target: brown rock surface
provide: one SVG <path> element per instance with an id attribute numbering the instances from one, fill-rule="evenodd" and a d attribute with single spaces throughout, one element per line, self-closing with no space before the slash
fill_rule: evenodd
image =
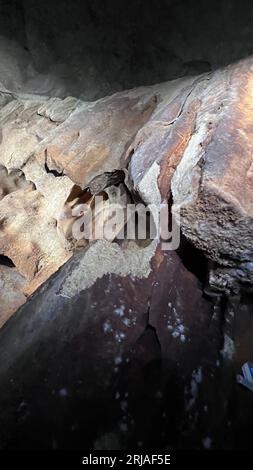
<path id="1" fill-rule="evenodd" d="M 4 196 L 0 203 L 0 214 L 2 221 L 2 229 L 0 241 L 0 252 L 12 259 L 19 272 L 27 278 L 26 294 L 30 294 L 65 262 L 69 259 L 76 244 L 68 244 L 65 236 L 71 227 L 61 229 L 62 223 L 66 224 L 65 210 L 64 206 L 76 184 L 83 188 L 90 185 L 93 192 L 99 177 L 127 166 L 127 149 L 138 131 L 149 119 L 155 109 L 159 109 L 164 101 L 171 101 L 192 79 L 183 79 L 176 82 L 119 93 L 92 103 L 84 103 L 71 97 L 63 99 L 31 95 L 13 94 L 6 89 L 3 93 L 4 98 L 0 112 L 1 138 L 0 148 L 1 180 L 1 189 Z M 179 112 L 179 108 L 173 104 L 171 112 Z"/>
<path id="2" fill-rule="evenodd" d="M 235 281 L 251 283 L 253 270 L 252 259 L 252 231 L 253 199 L 251 169 L 252 165 L 252 118 L 253 114 L 252 99 L 253 62 L 251 57 L 212 75 L 203 94 L 200 98 L 202 102 L 196 120 L 195 131 L 186 149 L 178 166 L 172 182 L 172 188 L 174 204 L 181 209 L 181 224 L 184 234 L 213 260 L 224 269 L 220 269 L 213 274 L 211 282 L 221 289 L 230 289 Z"/>
<path id="3" fill-rule="evenodd" d="M 40 144 L 39 149 L 36 153 L 38 161 L 44 161 L 46 155 L 48 168 L 63 172 L 73 181 L 83 187 L 87 185 L 89 181 L 99 174 L 121 168 L 121 160 L 127 148 L 137 132 L 149 118 L 156 106 L 156 97 L 155 92 L 148 89 L 135 90 L 137 91 L 124 92 L 105 98 L 93 103 L 81 103 L 67 120 L 66 120 Z"/>
<path id="4" fill-rule="evenodd" d="M 252 183 L 252 91 L 253 59 L 249 58 L 236 64 L 215 72 L 206 74 L 178 86 L 176 93 L 163 101 L 154 112 L 150 119 L 140 130 L 130 148 L 129 157 L 131 159 L 129 169 L 134 188 L 148 202 L 169 201 L 172 193 L 174 210 L 185 236 L 216 263 L 210 277 L 210 283 L 216 288 L 223 290 L 237 289 L 238 283 L 252 283 L 253 278 L 252 251 L 252 207 L 253 202 Z"/>
<path id="5" fill-rule="evenodd" d="M 145 202 L 159 204 L 170 199 L 172 189 L 174 208 L 181 211 L 181 225 L 184 235 L 208 255 L 219 266 L 211 272 L 210 283 L 221 289 L 230 288 L 234 284 L 233 279 L 250 282 L 252 275 L 252 246 L 251 136 L 252 131 L 251 116 L 253 111 L 251 104 L 252 59 L 248 59 L 223 70 L 155 86 L 119 93 L 92 103 L 84 103 L 73 98 L 60 99 L 7 93 L 8 99 L 2 103 L 0 114 L 1 135 L 0 154 L 1 173 L 6 181 L 19 172 L 14 184 L 10 187 L 2 180 L 2 192 L 5 196 L 0 203 L 0 213 L 3 227 L 0 243 L 0 252 L 11 258 L 17 268 L 29 280 L 25 291 L 30 294 L 72 255 L 72 247 L 64 242 L 64 230 L 60 229 L 63 207 L 75 185 L 85 188 L 100 175 L 129 166 L 130 184 Z"/>
<path id="6" fill-rule="evenodd" d="M 0 252 L 11 259 L 19 271 L 27 279 L 26 294 L 30 294 L 65 262 L 72 256 L 72 247 L 59 235 L 63 208 L 76 182 L 83 187 L 105 171 L 111 171 L 121 168 L 121 156 L 138 129 L 146 122 L 156 105 L 156 99 L 154 93 L 144 89 L 139 91 L 126 92 L 101 100 L 96 103 L 83 103 L 71 97 L 64 99 L 24 95 L 8 95 L 8 103 L 4 102 L 0 111 L 1 139 L 0 149 L 1 179 L 1 189 L 0 214 L 2 226 L 0 241 Z"/>

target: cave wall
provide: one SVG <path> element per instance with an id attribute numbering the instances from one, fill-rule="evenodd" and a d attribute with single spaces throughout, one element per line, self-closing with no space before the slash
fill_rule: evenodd
<path id="1" fill-rule="evenodd" d="M 253 53 L 253 32 L 251 28 L 253 13 L 253 3 L 248 0 L 243 2 L 223 0 L 219 1 L 169 0 L 151 1 L 137 0 L 133 1 L 101 0 L 76 0 L 72 2 L 64 0 L 47 1 L 25 0 L 3 0 L 0 4 L 0 29 L 1 33 L 0 50 L 1 64 L 0 68 L 1 76 L 7 75 L 4 85 L 13 89 L 24 87 L 25 92 L 44 93 L 63 97 L 70 94 L 88 100 L 93 100 L 110 93 L 135 86 L 152 84 L 186 75 L 196 74 L 228 64 Z M 14 57 L 11 76 L 6 71 L 10 66 L 10 57 Z"/>
<path id="2" fill-rule="evenodd" d="M 251 446 L 252 396 L 238 386 L 235 379 L 245 361 L 253 361 L 252 340 L 252 292 L 245 289 L 252 284 L 252 175 L 253 57 L 213 73 L 116 94 L 94 103 L 85 103 L 120 90 L 213 70 L 249 55 L 253 47 L 251 25 L 253 6 L 250 1 L 187 1 L 58 1 L 13 0 L 0 2 L 0 200 L 1 235 L 0 240 L 0 354 L 0 449 L 46 448 L 73 449 L 89 445 L 92 449 L 125 448 L 238 448 Z M 152 242 L 147 245 L 111 243 L 107 239 L 77 251 L 67 231 L 73 221 L 71 210 L 80 200 L 72 196 L 94 196 L 96 186 L 105 194 L 104 175 L 109 171 L 122 173 L 121 167 L 128 168 L 118 193 L 122 204 L 138 194 L 147 203 L 150 196 L 168 200 L 183 207 L 182 228 L 185 238 L 179 252 L 164 252 Z M 210 257 L 208 261 L 191 247 L 189 240 Z M 211 271 L 208 284 L 208 271 L 215 261 L 222 269 Z M 245 288 L 241 295 L 237 282 L 238 278 Z M 13 313 L 33 293 L 24 305 Z"/>

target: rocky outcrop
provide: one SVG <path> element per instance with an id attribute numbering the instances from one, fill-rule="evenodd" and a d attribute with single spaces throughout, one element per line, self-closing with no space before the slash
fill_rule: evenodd
<path id="1" fill-rule="evenodd" d="M 11 259 L 20 273 L 27 281 L 24 291 L 25 295 L 29 295 L 73 255 L 73 250 L 79 246 L 72 238 L 71 228 L 75 219 L 70 212 L 81 202 L 92 200 L 91 194 L 101 194 L 104 189 L 98 179 L 127 167 L 133 153 L 132 143 L 137 133 L 150 119 L 155 109 L 159 110 L 163 103 L 169 103 L 194 79 L 184 79 L 171 83 L 120 93 L 93 103 L 86 103 L 71 97 L 64 99 L 30 95 L 15 94 L 5 89 L 1 95 L 3 99 L 0 114 L 1 133 L 0 160 L 2 176 L 1 183 L 3 197 L 0 203 L 0 214 L 2 221 L 2 235 L 0 241 L 0 252 Z M 107 186 L 119 183 L 115 180 L 111 180 Z M 127 179 L 127 173 L 123 173 L 122 180 Z M 128 179 L 128 187 L 133 183 Z M 155 178 L 152 184 L 156 184 Z"/>
<path id="2" fill-rule="evenodd" d="M 128 169 L 129 177 L 125 174 L 127 188 L 139 196 L 146 204 L 173 201 L 173 208 L 184 235 L 215 263 L 210 273 L 210 285 L 219 290 L 238 289 L 238 283 L 250 283 L 252 275 L 251 246 L 251 128 L 251 101 L 252 59 L 248 59 L 223 70 L 193 78 L 182 79 L 155 86 L 119 93 L 92 103 L 86 103 L 70 97 L 65 99 L 15 94 L 6 91 L 1 95 L 4 99 L 0 113 L 1 128 L 0 163 L 2 167 L 2 197 L 0 208 L 3 229 L 0 244 L 0 252 L 11 259 L 21 274 L 27 278 L 26 294 L 30 294 L 72 256 L 75 245 L 69 238 L 73 220 L 71 210 L 82 200 L 92 200 L 89 187 L 92 181 L 118 170 Z"/>
<path id="3" fill-rule="evenodd" d="M 136 190 L 143 194 L 142 188 L 150 185 L 156 179 L 161 201 L 167 201 L 172 195 L 174 212 L 185 236 L 207 256 L 214 264 L 210 272 L 210 282 L 213 288 L 223 291 L 237 290 L 240 283 L 252 284 L 252 183 L 251 178 L 252 156 L 251 142 L 252 138 L 252 129 L 251 122 L 253 109 L 251 104 L 253 59 L 248 59 L 211 74 L 204 75 L 183 87 L 172 101 L 167 101 L 157 110 L 153 114 L 147 124 L 140 129 L 131 148 L 130 174 Z M 148 202 L 154 201 L 154 190 L 149 193 Z"/>
<path id="4" fill-rule="evenodd" d="M 2 221 L 2 234 L 0 242 L 0 252 L 11 259 L 21 274 L 28 280 L 25 290 L 26 295 L 31 293 L 73 255 L 71 247 L 60 236 L 64 207 L 77 183 L 80 192 L 98 175 L 121 168 L 121 159 L 125 149 L 138 130 L 149 117 L 156 105 L 155 93 L 144 90 L 123 93 L 119 95 L 107 98 L 93 104 L 86 104 L 71 98 L 61 100 L 41 97 L 8 95 L 10 101 L 0 110 L 0 117 L 2 137 L 0 148 L 0 161 L 3 175 L 1 184 L 3 197 L 0 203 L 0 214 Z"/>
<path id="5" fill-rule="evenodd" d="M 148 265 L 147 248 L 134 248 L 124 251 L 116 246 L 100 246 L 96 250 L 94 246 L 76 254 L 56 275 L 53 281 L 49 280 L 4 327 L 0 334 L 0 347 L 1 355 L 0 378 L 1 400 L 3 412 L 1 416 L 1 447 L 10 447 L 8 435 L 12 436 L 12 446 L 22 448 L 27 446 L 57 448 L 78 448 L 83 445 L 88 448 L 140 448 L 166 441 L 166 445 L 177 445 L 177 435 L 172 429 L 180 415 L 181 424 L 184 428 L 184 440 L 191 431 L 191 419 L 196 420 L 196 408 L 199 399 L 202 407 L 208 404 L 208 397 L 201 397 L 201 371 L 204 364 L 201 358 L 219 358 L 218 344 L 213 343 L 211 332 L 212 306 L 202 296 L 199 284 L 195 277 L 184 268 L 180 259 L 175 253 L 166 253 L 157 248 L 154 253 L 151 266 Z M 209 430 L 203 428 L 202 433 L 195 436 L 196 444 L 202 448 L 202 439 Z M 199 369 L 199 377 L 196 382 L 197 391 L 191 391 L 191 381 Z M 199 422 L 206 419 L 206 411 L 195 423 L 197 429 Z M 34 423 L 40 428 L 32 437 Z M 177 393 L 177 402 L 167 400 Z M 146 275 L 141 277 L 143 270 L 146 257 Z M 215 367 L 210 370 L 219 375 L 219 368 Z M 23 363 L 27 366 L 20 375 Z M 8 396 L 4 393 L 8 382 Z M 31 393 L 35 386 L 38 393 Z"/>
<path id="6" fill-rule="evenodd" d="M 210 280 L 214 287 L 221 290 L 228 290 L 235 289 L 238 282 L 252 284 L 252 213 L 253 206 L 251 169 L 252 165 L 252 150 L 251 146 L 252 136 L 252 79 L 253 63 L 251 58 L 214 74 L 208 82 L 203 94 L 199 96 L 202 103 L 196 118 L 194 135 L 192 136 L 173 177 L 172 186 L 173 200 L 175 205 L 179 207 L 181 212 L 181 225 L 183 233 L 195 244 L 212 260 L 218 265 L 218 269 L 213 271 Z"/>
<path id="7" fill-rule="evenodd" d="M 0 275 L 19 294 L 2 316 L 2 324 L 24 300 L 24 295 L 34 294 L 0 330 L 0 351 L 2 359 L 0 370 L 2 448 L 25 447 L 27 437 L 34 447 L 79 447 L 86 436 L 86 445 L 95 449 L 142 447 L 185 448 L 230 447 L 234 432 L 241 432 L 236 423 L 231 426 L 233 393 L 233 367 L 237 367 L 240 355 L 235 350 L 241 339 L 233 333 L 232 326 L 251 301 L 240 307 L 240 287 L 252 284 L 251 118 L 253 114 L 251 98 L 253 60 L 249 58 L 226 69 L 155 86 L 122 92 L 89 104 L 70 97 L 65 99 L 26 95 L 4 91 L 0 117 L 2 137 L 0 146 L 1 182 L 0 218 L 1 222 L 0 253 L 16 265 L 1 270 Z M 186 251 L 180 246 L 177 252 L 164 250 L 160 239 L 121 240 L 116 236 L 91 241 L 85 238 L 80 242 L 73 235 L 73 224 L 81 217 L 80 206 L 85 202 L 92 210 L 90 219 L 83 219 L 86 228 L 97 220 L 105 221 L 100 207 L 93 206 L 96 194 L 108 205 L 114 200 L 125 210 L 127 202 L 160 205 L 167 202 L 181 228 Z M 201 274 L 191 260 L 191 252 L 193 257 L 202 256 Z M 39 422 L 40 433 L 35 436 L 33 431 Z M 247 349 L 248 360 L 252 359 L 252 351 Z"/>

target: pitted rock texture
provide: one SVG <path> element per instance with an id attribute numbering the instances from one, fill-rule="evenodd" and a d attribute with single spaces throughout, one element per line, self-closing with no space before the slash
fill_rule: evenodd
<path id="1" fill-rule="evenodd" d="M 2 198 L 0 202 L 0 215 L 2 222 L 2 229 L 0 241 L 0 252 L 11 259 L 21 274 L 26 277 L 27 283 L 24 290 L 28 296 L 63 264 L 69 259 L 73 252 L 61 230 L 65 204 L 74 188 L 80 185 L 80 191 L 89 184 L 95 186 L 95 177 L 121 168 L 121 158 L 137 131 L 149 117 L 156 105 L 155 93 L 145 90 L 126 92 L 88 105 L 73 98 L 64 99 L 16 95 L 10 95 L 8 102 L 4 103 L 0 111 L 0 119 L 2 140 L 0 144 L 1 184 Z"/>
<path id="2" fill-rule="evenodd" d="M 4 196 L 0 202 L 0 214 L 2 221 L 2 230 L 0 242 L 0 252 L 11 259 L 22 276 L 26 278 L 27 282 L 23 290 L 26 295 L 30 294 L 72 256 L 74 249 L 85 244 L 73 243 L 69 238 L 69 233 L 72 229 L 72 206 L 68 208 L 70 195 L 78 188 L 79 195 L 87 190 L 93 194 L 100 193 L 105 189 L 98 180 L 108 175 L 110 181 L 107 186 L 120 183 L 112 177 L 119 171 L 131 190 L 131 181 L 122 170 L 127 167 L 132 150 L 130 146 L 137 133 L 150 118 L 155 110 L 160 108 L 165 102 L 170 103 L 185 86 L 192 83 L 193 79 L 183 79 L 178 81 L 161 85 L 122 92 L 93 103 L 86 103 L 71 97 L 64 99 L 35 95 L 14 94 L 2 89 L 2 106 L 0 110 L 1 140 L 0 146 L 1 182 L 1 191 Z M 144 186 L 142 193 L 144 200 L 146 190 Z M 152 184 L 156 186 L 156 175 Z M 80 196 L 75 203 L 80 202 Z"/>

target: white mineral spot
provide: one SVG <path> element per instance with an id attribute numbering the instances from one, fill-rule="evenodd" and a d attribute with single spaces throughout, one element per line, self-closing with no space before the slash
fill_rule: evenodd
<path id="1" fill-rule="evenodd" d="M 129 318 L 125 318 L 124 317 L 123 322 L 125 325 L 125 326 L 130 327 L 131 326 L 131 322 Z"/>
<path id="2" fill-rule="evenodd" d="M 224 334 L 224 342 L 223 349 L 221 352 L 222 355 L 224 359 L 231 360 L 233 358 L 235 350 L 234 341 L 226 334 Z"/>
<path id="3" fill-rule="evenodd" d="M 123 305 L 119 307 L 118 307 L 114 310 L 115 314 L 121 317 L 125 315 L 124 314 L 125 306 Z"/>
<path id="4" fill-rule="evenodd" d="M 125 333 L 122 332 L 118 332 L 115 334 L 115 338 L 117 342 L 121 343 L 125 337 Z"/>
<path id="5" fill-rule="evenodd" d="M 212 441 L 210 437 L 207 437 L 202 440 L 203 446 L 206 449 L 210 449 L 212 444 Z"/>
<path id="6" fill-rule="evenodd" d="M 111 324 L 109 321 L 105 321 L 103 325 L 103 329 L 104 333 L 111 332 L 113 331 Z"/>
<path id="7" fill-rule="evenodd" d="M 185 395 L 188 399 L 186 401 L 186 411 L 188 411 L 194 406 L 196 399 L 198 395 L 198 387 L 200 383 L 201 385 L 202 379 L 202 369 L 200 366 L 198 369 L 194 370 L 192 374 L 192 378 L 190 383 L 190 387 L 185 389 Z"/>
<path id="8" fill-rule="evenodd" d="M 175 330 L 172 332 L 173 339 L 174 338 L 176 338 L 180 336 L 180 335 L 179 331 Z"/>
<path id="9" fill-rule="evenodd" d="M 117 356 L 119 357 L 115 357 L 114 361 L 115 365 L 117 365 L 121 364 L 123 360 L 121 356 Z"/>

